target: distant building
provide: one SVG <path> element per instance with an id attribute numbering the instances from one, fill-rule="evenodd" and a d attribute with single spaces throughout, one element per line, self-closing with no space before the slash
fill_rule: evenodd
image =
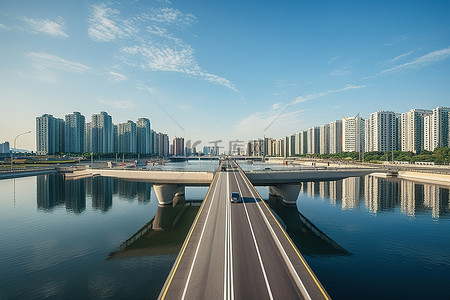
<path id="1" fill-rule="evenodd" d="M 363 117 L 362 119 L 359 114 L 354 117 L 342 117 L 342 152 L 359 152 L 364 151 L 365 136 L 364 131 L 365 133 L 365 123 Z"/>
<path id="2" fill-rule="evenodd" d="M 424 130 L 424 146 L 423 144 L 424 150 L 431 151 L 433 151 L 433 114 L 429 115 L 424 116 L 423 122 Z"/>
<path id="3" fill-rule="evenodd" d="M 400 151 L 410 151 L 416 153 L 420 153 L 424 149 L 425 143 L 425 135 L 429 138 L 429 133 L 425 133 L 425 117 L 433 115 L 431 110 L 415 109 L 411 109 L 410 111 L 401 114 L 400 123 L 400 136 L 401 146 Z M 429 124 L 426 125 L 429 127 Z"/>
<path id="4" fill-rule="evenodd" d="M 136 125 L 133 121 L 129 120 L 125 123 L 121 123 L 117 125 L 118 147 L 118 153 L 133 153 L 133 154 L 137 153 L 136 130 Z"/>
<path id="5" fill-rule="evenodd" d="M 45 114 L 40 117 L 36 117 L 36 153 L 39 155 L 49 155 L 59 154 L 64 151 L 64 120 L 56 118 L 49 114 Z"/>
<path id="6" fill-rule="evenodd" d="M 5 142 L 0 144 L 0 154 L 10 153 L 10 145 L 8 141 Z"/>
<path id="7" fill-rule="evenodd" d="M 88 122 L 85 127 L 85 150 L 83 151 L 90 153 L 92 152 L 92 129 L 91 124 L 92 123 Z"/>
<path id="8" fill-rule="evenodd" d="M 433 140 L 432 151 L 438 147 L 450 147 L 450 139 L 449 135 L 450 131 L 450 107 L 438 107 L 433 110 Z"/>
<path id="9" fill-rule="evenodd" d="M 64 132 L 65 136 L 65 152 L 74 153 L 80 153 L 84 152 L 85 148 L 85 136 L 86 132 L 85 123 L 85 117 L 78 112 L 74 112 L 73 114 L 69 114 L 65 116 L 65 128 Z"/>
<path id="10" fill-rule="evenodd" d="M 136 124 L 137 128 L 137 152 L 140 154 L 152 154 L 153 152 L 152 137 L 153 137 L 152 133 L 151 126 L 149 119 L 145 118 L 139 118 Z"/>
<path id="11" fill-rule="evenodd" d="M 342 151 L 342 120 L 337 120 L 330 123 L 330 140 L 329 138 L 330 149 L 329 153 L 335 154 L 337 153 L 341 153 Z"/>
<path id="12" fill-rule="evenodd" d="M 369 152 L 372 151 L 392 151 L 397 150 L 397 142 L 398 136 L 396 114 L 391 111 L 379 111 L 374 113 L 371 113 L 368 120 L 366 120 L 366 129 L 365 133 L 366 143 L 366 147 L 365 151 Z"/>
<path id="13" fill-rule="evenodd" d="M 308 129 L 307 134 L 307 153 L 310 154 L 316 154 L 320 153 L 320 127 L 313 127 Z"/>
<path id="14" fill-rule="evenodd" d="M 184 138 L 180 137 L 175 137 L 173 140 L 173 156 L 184 156 Z"/>
<path id="15" fill-rule="evenodd" d="M 112 117 L 105 112 L 101 112 L 100 114 L 96 114 L 92 115 L 91 128 L 92 148 L 92 152 L 97 153 L 114 153 L 114 141 Z"/>
<path id="16" fill-rule="evenodd" d="M 321 126 L 320 127 L 320 154 L 326 154 L 330 153 L 330 124 L 325 124 Z"/>

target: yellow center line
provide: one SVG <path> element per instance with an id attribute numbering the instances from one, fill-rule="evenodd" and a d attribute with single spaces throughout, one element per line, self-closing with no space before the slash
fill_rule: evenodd
<path id="1" fill-rule="evenodd" d="M 291 239 L 290 239 L 285 231 L 282 227 L 278 220 L 275 217 L 272 212 L 264 201 L 261 201 L 265 206 L 268 211 L 287 239 L 295 252 L 300 259 L 303 264 L 312 278 L 319 289 L 323 295 L 325 299 L 329 300 L 329 298 L 326 293 L 323 289 L 321 285 L 317 280 L 312 271 L 293 243 Z M 262 198 L 259 193 L 253 185 L 254 190 L 261 200 L 262 200 Z M 249 181 L 247 177 L 245 175 L 245 179 Z M 242 168 L 239 167 L 243 173 Z"/>
<path id="2" fill-rule="evenodd" d="M 164 300 L 171 283 L 176 272 L 179 264 L 183 256 L 188 243 L 192 234 L 203 209 L 210 192 L 215 182 L 214 177 L 215 177 L 214 175 L 213 180 L 213 181 L 205 197 L 205 202 L 204 200 L 202 204 L 199 212 L 196 217 L 186 240 L 184 244 L 181 252 L 179 258 L 178 258 L 172 273 L 161 297 L 161 300 Z"/>

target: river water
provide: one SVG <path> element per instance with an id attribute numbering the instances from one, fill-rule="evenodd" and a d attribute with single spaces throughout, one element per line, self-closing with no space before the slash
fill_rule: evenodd
<path id="1" fill-rule="evenodd" d="M 207 191 L 207 187 L 187 187 L 185 197 L 177 199 L 177 205 L 160 208 L 151 184 L 98 177 L 65 182 L 58 174 L 0 180 L 0 299 L 75 298 L 119 298 L 152 299 L 156 298 L 173 264 L 200 205 L 198 201 L 203 199 Z M 407 299 L 446 298 L 450 293 L 450 217 L 449 188 L 431 184 L 414 183 L 410 181 L 367 176 L 323 183 L 305 183 L 297 200 L 297 206 L 285 206 L 280 199 L 269 196 L 267 187 L 257 187 L 260 193 L 277 215 L 291 237 L 333 299 Z M 217 166 L 216 162 L 202 162 L 202 167 L 191 162 L 190 170 L 214 170 Z M 306 219 L 312 223 L 315 230 L 308 228 Z M 167 164 L 166 168 L 179 168 L 175 165 Z"/>

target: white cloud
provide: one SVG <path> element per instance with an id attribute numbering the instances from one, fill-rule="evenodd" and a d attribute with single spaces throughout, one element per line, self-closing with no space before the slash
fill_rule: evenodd
<path id="1" fill-rule="evenodd" d="M 233 126 L 239 136 L 250 139 L 263 136 L 265 132 L 264 131 L 266 128 L 276 120 L 275 126 L 271 126 L 269 131 L 265 133 L 271 136 L 277 136 L 286 135 L 285 128 L 290 128 L 294 125 L 296 126 L 300 126 L 302 119 L 300 118 L 306 110 L 301 110 L 291 111 L 284 114 L 279 118 L 278 112 L 273 110 L 265 112 L 257 112 L 253 114 L 249 115 L 244 118 L 238 123 Z"/>
<path id="2" fill-rule="evenodd" d="M 328 95 L 337 93 L 348 90 L 364 88 L 367 85 L 348 85 L 343 88 L 339 89 L 335 89 L 317 93 L 311 94 L 304 96 L 300 96 L 293 100 L 291 103 L 292 104 L 302 103 L 311 100 L 323 97 Z"/>
<path id="3" fill-rule="evenodd" d="M 410 51 L 408 52 L 397 56 L 390 61 L 394 62 L 397 61 L 410 55 L 414 52 L 412 51 Z"/>
<path id="4" fill-rule="evenodd" d="M 128 100 L 107 100 L 103 99 L 99 101 L 101 102 L 100 103 L 113 107 L 119 109 L 132 109 L 137 107 L 130 101 Z"/>
<path id="5" fill-rule="evenodd" d="M 446 59 L 450 54 L 450 47 L 443 49 L 434 51 L 414 59 L 409 62 L 405 63 L 386 69 L 378 74 L 388 74 L 397 73 L 406 69 L 416 69 L 438 62 Z"/>
<path id="6" fill-rule="evenodd" d="M 177 9 L 171 8 L 160 8 L 155 10 L 151 13 L 146 15 L 149 20 L 156 22 L 165 24 L 186 25 L 191 25 L 195 23 L 197 19 L 194 15 L 190 14 L 186 14 Z"/>
<path id="7" fill-rule="evenodd" d="M 10 30 L 11 28 L 1 23 L 0 24 L 0 29 L 6 30 Z"/>
<path id="8" fill-rule="evenodd" d="M 173 47 L 169 47 L 164 45 L 158 46 L 150 44 L 146 46 L 141 46 L 123 47 L 122 52 L 129 55 L 133 55 L 142 58 L 144 63 L 140 67 L 154 71 L 167 71 L 183 73 L 189 76 L 195 77 L 227 87 L 234 91 L 238 92 L 237 88 L 228 80 L 222 77 L 207 72 L 201 69 L 194 56 L 194 51 L 190 45 L 173 45 Z"/>
<path id="9" fill-rule="evenodd" d="M 76 62 L 69 61 L 55 55 L 50 54 L 42 52 L 30 52 L 26 55 L 32 59 L 36 68 L 41 69 L 53 69 L 77 73 L 84 73 L 91 69 L 90 67 L 80 63 Z"/>
<path id="10" fill-rule="evenodd" d="M 90 8 L 90 16 L 88 20 L 89 26 L 88 30 L 88 34 L 91 39 L 95 41 L 102 42 L 106 42 L 125 37 L 129 35 L 136 30 L 132 25 L 131 21 L 127 20 L 120 19 L 120 12 L 116 9 L 108 7 L 104 4 L 99 4 L 97 5 L 92 5 Z"/>
<path id="11" fill-rule="evenodd" d="M 123 81 L 128 79 L 129 78 L 125 75 L 112 71 L 110 71 L 109 74 L 111 76 L 111 80 L 115 82 L 118 82 Z"/>
<path id="12" fill-rule="evenodd" d="M 22 20 L 32 27 L 32 33 L 45 33 L 50 35 L 54 37 L 60 37 L 67 38 L 68 36 L 66 32 L 65 22 L 63 18 L 59 16 L 56 21 L 51 21 L 47 19 L 34 19 L 26 17 L 21 17 Z"/>
<path id="13" fill-rule="evenodd" d="M 137 89 L 148 92 L 151 94 L 153 94 L 157 92 L 156 88 L 152 87 L 150 87 L 141 83 L 138 83 L 137 85 Z"/>
<path id="14" fill-rule="evenodd" d="M 342 76 L 347 75 L 351 73 L 349 70 L 345 70 L 341 69 L 342 70 L 334 70 L 329 73 L 323 76 Z"/>
<path id="15" fill-rule="evenodd" d="M 281 105 L 281 103 L 274 103 L 272 106 L 272 110 L 274 110 L 278 109 Z"/>

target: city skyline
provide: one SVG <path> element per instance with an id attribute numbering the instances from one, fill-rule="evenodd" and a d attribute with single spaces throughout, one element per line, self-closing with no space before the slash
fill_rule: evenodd
<path id="1" fill-rule="evenodd" d="M 383 110 L 404 113 L 413 108 L 426 109 L 449 105 L 450 45 L 450 4 L 444 1 L 422 2 L 385 2 L 374 4 L 346 2 L 313 4 L 306 2 L 273 5 L 256 2 L 199 3 L 168 1 L 66 2 L 62 5 L 49 2 L 18 1 L 3 4 L 0 15 L 1 65 L 0 99 L 4 113 L 0 119 L 0 142 L 12 142 L 17 134 L 30 130 L 33 134 L 22 136 L 18 141 L 18 148 L 35 150 L 35 117 L 47 113 L 63 117 L 67 112 L 82 111 L 86 117 L 104 110 L 111 114 L 117 124 L 145 116 L 151 120 L 153 127 L 168 133 L 170 137 L 183 136 L 187 140 L 202 140 L 202 146 L 220 138 L 224 141 L 238 139 L 246 141 L 263 136 L 281 137 L 331 122 L 343 115 L 368 117 L 370 113 Z"/>

